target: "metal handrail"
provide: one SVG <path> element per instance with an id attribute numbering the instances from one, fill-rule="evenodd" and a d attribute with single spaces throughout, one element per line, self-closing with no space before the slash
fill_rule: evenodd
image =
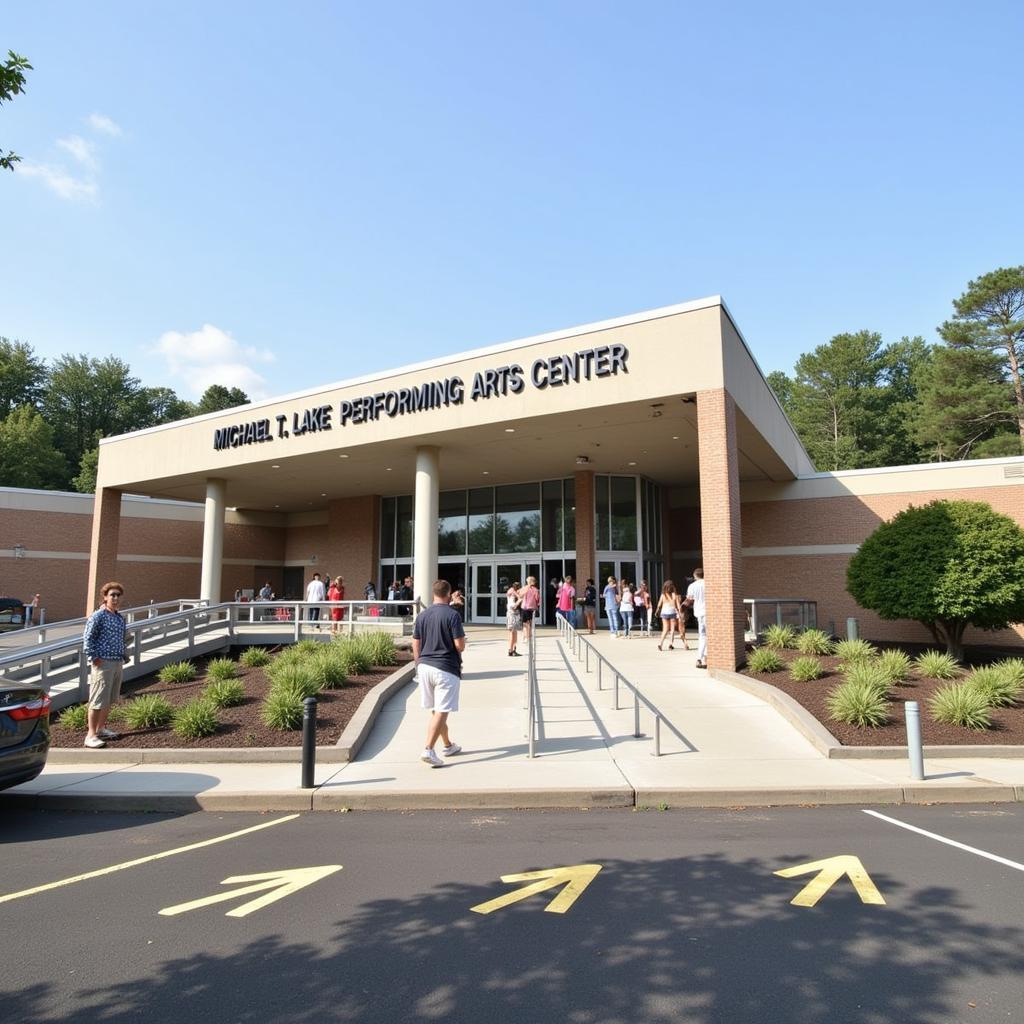
<path id="1" fill-rule="evenodd" d="M 603 690 L 602 679 L 602 665 L 607 665 L 613 674 L 614 710 L 620 710 L 619 701 L 619 685 L 620 681 L 634 694 L 634 738 L 642 738 L 640 727 L 640 705 L 643 704 L 654 716 L 653 756 L 657 757 L 661 756 L 660 743 L 661 724 L 664 719 L 667 728 L 683 742 L 687 743 L 686 739 L 638 689 L 589 641 L 584 638 L 569 621 L 562 616 L 558 616 L 556 621 L 564 639 L 570 645 L 570 652 L 579 660 L 585 660 L 585 672 L 590 673 L 590 655 L 592 651 L 597 660 L 597 673 L 598 691 Z"/>
<path id="2" fill-rule="evenodd" d="M 168 644 L 182 644 L 175 656 L 185 660 L 197 655 L 197 642 L 211 634 L 221 634 L 225 648 L 234 640 L 236 627 L 240 624 L 238 611 L 257 606 L 246 602 L 224 602 L 216 605 L 203 604 L 162 615 L 140 618 L 126 624 L 126 648 L 125 679 L 131 679 L 153 670 L 154 664 L 147 664 L 146 653 L 156 648 L 163 649 L 162 657 L 166 657 Z M 66 703 L 85 699 L 88 691 L 90 664 L 84 654 L 82 634 L 42 644 L 37 644 L 0 655 L 0 676 L 9 671 L 15 678 L 38 674 L 39 682 L 49 690 L 61 686 L 60 698 L 55 705 L 56 711 Z M 299 617 L 301 607 L 325 606 L 319 602 L 263 602 L 268 607 L 286 606 L 293 617 L 286 621 L 293 627 L 294 642 L 301 640 L 301 630 L 315 621 Z M 385 602 L 352 601 L 343 603 L 349 606 L 380 604 Z M 350 634 L 354 632 L 354 615 L 350 612 Z M 419 605 L 416 600 L 402 602 L 418 609 Z M 265 621 L 267 625 L 284 624 L 277 619 Z M 370 625 L 369 615 L 363 624 Z M 340 604 L 332 601 L 327 606 Z"/>
<path id="3" fill-rule="evenodd" d="M 527 672 L 527 707 L 528 713 L 527 724 L 528 746 L 528 757 L 532 759 L 535 755 L 535 738 L 539 725 L 540 702 L 539 697 L 539 683 L 536 668 L 535 628 L 531 628 L 529 632 L 528 645 Z"/>

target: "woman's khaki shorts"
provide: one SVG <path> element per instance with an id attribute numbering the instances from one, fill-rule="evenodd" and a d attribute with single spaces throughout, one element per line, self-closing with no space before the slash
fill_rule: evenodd
<path id="1" fill-rule="evenodd" d="M 123 662 L 115 660 L 102 660 L 99 666 L 93 664 L 91 669 L 88 707 L 93 710 L 102 710 L 108 707 L 118 699 L 121 687 L 123 671 Z"/>

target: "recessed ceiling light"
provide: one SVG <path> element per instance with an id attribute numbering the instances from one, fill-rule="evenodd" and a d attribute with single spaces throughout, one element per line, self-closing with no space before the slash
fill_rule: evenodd
<path id="1" fill-rule="evenodd" d="M 392 471 L 392 467 L 385 467 L 386 471 Z"/>
<path id="2" fill-rule="evenodd" d="M 634 461 L 631 461 L 627 463 L 630 466 L 635 466 L 638 464 Z"/>
<path id="3" fill-rule="evenodd" d="M 679 438 L 679 436 L 677 435 L 673 435 L 672 438 L 674 440 L 678 440 Z"/>
<path id="4" fill-rule="evenodd" d="M 341 453 L 343 454 L 339 454 L 339 458 L 344 459 L 350 458 L 348 454 Z"/>
<path id="5" fill-rule="evenodd" d="M 514 428 L 508 427 L 510 428 L 505 428 L 505 432 L 508 433 L 513 433 L 515 432 L 515 428 Z"/>
<path id="6" fill-rule="evenodd" d="M 279 469 L 281 465 L 277 464 L 272 464 L 272 466 L 271 468 L 275 469 Z"/>
<path id="7" fill-rule="evenodd" d="M 490 475 L 489 472 L 490 471 L 484 471 L 483 470 L 482 475 Z"/>
<path id="8" fill-rule="evenodd" d="M 321 492 L 321 497 L 323 497 L 327 496 L 326 492 Z"/>
<path id="9" fill-rule="evenodd" d="M 275 504 L 273 507 L 276 509 L 280 508 L 280 506 L 279 504 Z"/>

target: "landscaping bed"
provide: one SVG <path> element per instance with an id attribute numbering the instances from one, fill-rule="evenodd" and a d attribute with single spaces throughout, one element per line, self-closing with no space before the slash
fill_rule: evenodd
<path id="1" fill-rule="evenodd" d="M 265 724 L 261 715 L 263 701 L 271 690 L 272 682 L 265 667 L 248 667 L 237 663 L 235 677 L 243 687 L 244 695 L 239 704 L 217 709 L 217 730 L 209 736 L 186 739 L 174 731 L 170 725 L 133 729 L 115 714 L 107 726 L 120 734 L 120 739 L 107 741 L 107 749 L 301 747 L 302 729 L 275 729 Z M 412 660 L 409 652 L 396 651 L 397 665 L 371 667 L 366 673 L 350 674 L 344 687 L 322 690 L 317 696 L 316 742 L 318 746 L 334 746 L 370 689 Z M 155 673 L 124 683 L 118 707 L 140 696 L 151 695 L 162 697 L 177 708 L 199 697 L 210 683 L 206 670 L 211 659 L 193 659 L 196 677 L 189 682 L 161 682 Z M 58 724 L 60 716 L 55 716 L 51 724 L 51 743 L 53 747 L 69 748 L 82 746 L 85 732 Z"/>
<path id="2" fill-rule="evenodd" d="M 795 650 L 784 649 L 777 652 L 786 667 L 777 672 L 754 672 L 747 668 L 742 674 L 772 686 L 790 696 L 823 725 L 841 744 L 849 746 L 904 746 L 906 742 L 904 703 L 916 700 L 920 706 L 922 741 L 927 745 L 1021 745 L 1024 750 L 1024 705 L 991 708 L 988 713 L 991 719 L 991 728 L 975 729 L 933 721 L 928 701 L 937 690 L 966 678 L 969 670 L 1024 654 L 1020 649 L 978 649 L 968 652 L 969 665 L 955 680 L 938 680 L 921 677 L 915 669 L 904 683 L 892 687 L 887 697 L 891 703 L 888 723 L 876 726 L 860 726 L 834 720 L 826 704 L 826 698 L 845 678 L 836 655 L 815 655 L 823 668 L 821 678 L 801 683 L 790 678 L 788 668 L 797 658 L 806 656 Z M 914 658 L 926 648 L 919 645 L 887 643 L 877 645 L 880 649 L 899 649 Z"/>

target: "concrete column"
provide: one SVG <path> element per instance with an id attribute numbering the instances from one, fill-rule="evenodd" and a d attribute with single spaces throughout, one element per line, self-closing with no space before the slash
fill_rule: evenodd
<path id="1" fill-rule="evenodd" d="M 413 548 L 414 566 L 414 594 L 426 605 L 432 604 L 432 585 L 437 580 L 439 495 L 439 448 L 434 446 L 419 446 L 417 450 L 414 507 L 414 544 Z"/>
<path id="2" fill-rule="evenodd" d="M 710 668 L 733 670 L 745 661 L 741 522 L 735 402 L 725 389 L 697 392 L 699 477 L 703 568 L 705 576 L 707 601 L 708 663 Z"/>
<path id="3" fill-rule="evenodd" d="M 226 480 L 208 477 L 206 488 L 200 598 L 216 604 L 222 600 L 222 573 L 224 530 L 226 506 Z"/>
<path id="4" fill-rule="evenodd" d="M 122 491 L 115 489 L 97 487 L 94 498 L 94 508 L 92 524 L 88 585 L 85 603 L 85 615 L 91 614 L 100 604 L 99 589 L 105 582 L 117 579 L 117 563 Z M 127 594 L 126 606 L 141 602 L 140 595 Z"/>
<path id="5" fill-rule="evenodd" d="M 586 580 L 591 577 L 596 580 L 598 592 L 601 592 L 601 581 L 596 579 L 595 513 L 594 494 L 594 471 L 576 471 L 574 475 L 576 550 L 576 592 L 581 595 Z"/>

